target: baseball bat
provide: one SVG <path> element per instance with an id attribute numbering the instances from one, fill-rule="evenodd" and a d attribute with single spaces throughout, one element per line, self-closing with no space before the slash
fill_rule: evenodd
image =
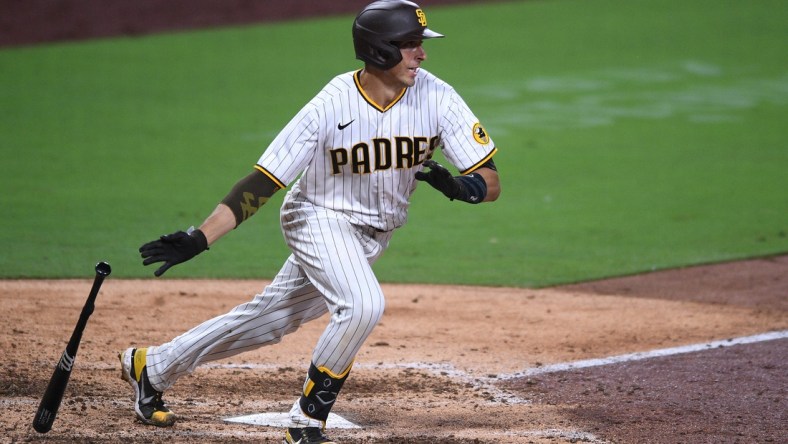
<path id="1" fill-rule="evenodd" d="M 61 403 L 66 387 L 68 383 L 84 329 L 89 317 L 93 312 L 95 299 L 104 280 L 111 272 L 111 266 L 105 262 L 99 262 L 95 267 L 95 278 L 88 299 L 83 307 L 78 321 L 64 352 L 54 370 L 33 421 L 33 428 L 40 433 L 46 433 L 51 429 Z"/>

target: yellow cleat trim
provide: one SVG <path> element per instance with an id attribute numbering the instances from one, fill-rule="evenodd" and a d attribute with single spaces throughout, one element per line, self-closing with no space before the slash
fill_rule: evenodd
<path id="1" fill-rule="evenodd" d="M 155 411 L 151 416 L 149 421 L 153 424 L 163 426 L 169 426 L 173 424 L 175 420 L 175 415 L 171 412 L 167 412 Z"/>
<path id="2" fill-rule="evenodd" d="M 137 382 L 141 381 L 141 374 L 146 364 L 147 348 L 138 348 L 134 354 L 134 360 L 133 365 L 134 373 L 134 377 Z"/>

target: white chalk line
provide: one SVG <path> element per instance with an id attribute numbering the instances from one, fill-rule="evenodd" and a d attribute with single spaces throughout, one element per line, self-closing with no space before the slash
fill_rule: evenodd
<path id="1" fill-rule="evenodd" d="M 497 379 L 504 380 L 579 369 L 656 358 L 703 351 L 739 345 L 755 343 L 788 338 L 788 329 L 749 336 L 689 345 L 621 355 L 609 357 L 554 364 L 529 369 L 519 372 L 506 375 L 499 375 Z"/>

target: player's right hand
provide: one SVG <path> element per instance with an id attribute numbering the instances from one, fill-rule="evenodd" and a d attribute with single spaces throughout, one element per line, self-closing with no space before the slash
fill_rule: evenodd
<path id="1" fill-rule="evenodd" d="M 452 200 L 456 199 L 462 195 L 462 186 L 444 166 L 433 160 L 426 160 L 423 165 L 431 169 L 428 172 L 420 171 L 415 174 L 415 179 L 427 182 L 434 188 L 442 192 L 447 197 Z"/>
<path id="2" fill-rule="evenodd" d="M 153 274 L 158 277 L 175 265 L 187 261 L 203 251 L 208 249 L 207 239 L 201 230 L 197 229 L 188 233 L 181 231 L 162 236 L 158 239 L 147 243 L 141 246 L 139 250 L 143 259 L 143 265 L 147 266 L 153 263 L 164 262 Z"/>

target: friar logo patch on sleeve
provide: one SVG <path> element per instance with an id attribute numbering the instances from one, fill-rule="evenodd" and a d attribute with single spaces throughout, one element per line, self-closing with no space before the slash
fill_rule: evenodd
<path id="1" fill-rule="evenodd" d="M 475 140 L 479 143 L 484 145 L 489 144 L 490 140 L 489 136 L 484 128 L 481 124 L 477 122 L 473 127 L 473 136 Z"/>

